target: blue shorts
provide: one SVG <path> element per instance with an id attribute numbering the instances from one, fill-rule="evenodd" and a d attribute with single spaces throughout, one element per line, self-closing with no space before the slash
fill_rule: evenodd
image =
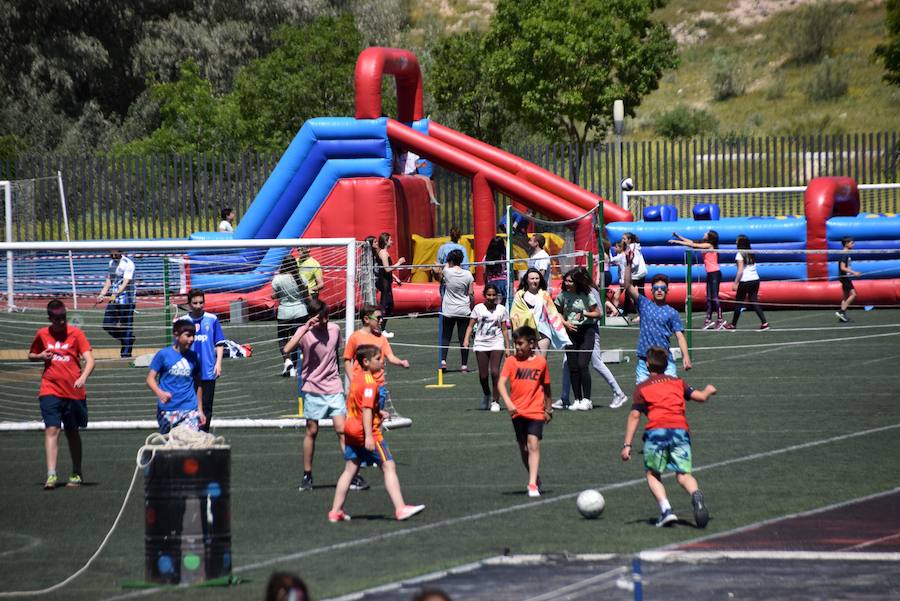
<path id="1" fill-rule="evenodd" d="M 39 396 L 40 409 L 45 427 L 62 427 L 66 430 L 74 430 L 86 428 L 88 421 L 88 412 L 85 400 L 66 399 L 51 395 Z"/>
<path id="2" fill-rule="evenodd" d="M 388 461 L 393 461 L 393 457 L 386 442 L 386 441 L 375 441 L 375 451 L 369 451 L 363 446 L 358 446 L 346 445 L 344 453 L 345 460 L 352 461 L 361 465 L 380 465 Z"/>
<path id="3" fill-rule="evenodd" d="M 200 427 L 199 413 L 197 409 L 184 410 L 164 411 L 158 409 L 157 414 L 157 419 L 159 426 L 159 432 L 162 434 L 167 434 L 175 427 L 183 423 L 187 424 L 189 428 L 195 431 L 199 431 Z"/>
<path id="4" fill-rule="evenodd" d="M 636 367 L 636 384 L 639 384 L 650 378 L 650 373 L 647 364 L 646 359 L 640 359 L 639 357 Z M 677 370 L 675 362 L 671 359 L 669 359 L 664 374 L 670 376 L 677 377 Z"/>
<path id="5" fill-rule="evenodd" d="M 344 416 L 347 414 L 346 407 L 346 401 L 343 393 L 325 394 L 320 394 L 309 392 L 303 392 L 303 417 L 312 420 L 319 420 L 336 416 Z"/>
<path id="6" fill-rule="evenodd" d="M 692 470 L 692 454 L 690 433 L 683 429 L 658 428 L 645 431 L 643 438 L 643 451 L 645 468 L 649 471 L 660 474 L 667 470 L 682 474 L 690 474 Z"/>

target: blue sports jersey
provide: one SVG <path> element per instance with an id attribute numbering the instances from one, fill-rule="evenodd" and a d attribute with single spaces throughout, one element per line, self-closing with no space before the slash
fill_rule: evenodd
<path id="1" fill-rule="evenodd" d="M 668 304 L 658 305 L 644 295 L 640 295 L 636 303 L 640 318 L 640 326 L 638 344 L 636 353 L 639 359 L 646 359 L 647 353 L 650 347 L 658 346 L 666 349 L 669 355 L 669 360 L 673 359 L 670 349 L 670 336 L 676 332 L 683 331 L 683 326 L 678 312 Z"/>
<path id="2" fill-rule="evenodd" d="M 198 356 L 193 350 L 189 349 L 182 353 L 170 346 L 156 353 L 149 367 L 159 373 L 159 388 L 172 394 L 171 400 L 164 404 L 157 401 L 158 410 L 166 411 L 187 410 L 196 409 L 197 405 L 195 378 L 199 378 L 200 362 Z"/>
<path id="3" fill-rule="evenodd" d="M 220 323 L 216 315 L 206 312 L 197 320 L 188 315 L 178 319 L 186 319 L 191 321 L 195 324 L 196 332 L 194 341 L 191 348 L 199 357 L 201 380 L 208 381 L 217 379 L 214 373 L 216 358 L 215 346 L 224 345 L 225 337 Z"/>

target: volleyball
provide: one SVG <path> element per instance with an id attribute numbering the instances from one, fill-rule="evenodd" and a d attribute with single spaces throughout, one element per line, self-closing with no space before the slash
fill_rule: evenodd
<path id="1" fill-rule="evenodd" d="M 602 513 L 605 507 L 605 500 L 600 491 L 593 489 L 588 489 L 583 491 L 578 495 L 576 503 L 579 511 L 586 519 L 595 519 Z"/>
<path id="2" fill-rule="evenodd" d="M 630 191 L 634 189 L 634 183 L 631 177 L 625 177 L 621 182 L 621 189 L 624 191 Z"/>

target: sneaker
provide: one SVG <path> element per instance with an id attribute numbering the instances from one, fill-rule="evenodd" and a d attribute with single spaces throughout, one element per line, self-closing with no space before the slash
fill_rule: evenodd
<path id="1" fill-rule="evenodd" d="M 398 521 L 402 521 L 406 520 L 415 515 L 419 513 L 425 509 L 425 505 L 406 505 L 400 509 L 395 512 L 395 516 Z"/>
<path id="2" fill-rule="evenodd" d="M 383 331 L 382 334 L 383 337 L 390 339 L 394 337 L 394 333 L 392 332 Z"/>
<path id="3" fill-rule="evenodd" d="M 703 329 L 706 330 L 712 329 L 716 327 L 716 323 L 710 319 L 706 319 L 704 322 Z"/>
<path id="4" fill-rule="evenodd" d="M 295 367 L 291 367 L 289 371 L 289 377 L 292 378 L 296 378 L 297 376 L 297 370 Z"/>
<path id="5" fill-rule="evenodd" d="M 496 402 L 492 402 L 490 406 L 490 411 L 493 412 L 497 413 L 501 411 L 500 403 Z"/>
<path id="6" fill-rule="evenodd" d="M 71 488 L 77 488 L 81 486 L 83 481 L 82 480 L 82 476 L 76 473 L 69 476 L 66 487 Z"/>
<path id="7" fill-rule="evenodd" d="M 43 488 L 46 490 L 52 490 L 56 488 L 58 483 L 58 476 L 54 474 L 55 475 L 49 475 L 46 480 Z"/>
<path id="8" fill-rule="evenodd" d="M 351 516 L 342 510 L 336 511 L 329 511 L 328 516 L 328 522 L 334 523 L 351 520 Z"/>
<path id="9" fill-rule="evenodd" d="M 691 494 L 692 507 L 696 525 L 700 528 L 704 528 L 707 526 L 709 519 L 709 514 L 708 509 L 705 503 L 702 491 L 698 490 Z"/>
<path id="10" fill-rule="evenodd" d="M 770 328 L 770 326 L 768 322 L 763 322 L 760 326 L 758 330 L 758 331 L 762 331 L 769 330 Z"/>
<path id="11" fill-rule="evenodd" d="M 536 484 L 527 484 L 527 493 L 528 497 L 532 498 L 536 498 L 541 496 L 540 487 Z"/>
<path id="12" fill-rule="evenodd" d="M 465 374 L 469 373 L 469 369 L 467 365 L 462 365 L 460 371 Z"/>
<path id="13" fill-rule="evenodd" d="M 721 329 L 728 331 L 732 331 L 736 330 L 736 326 L 735 326 L 730 323 L 727 323 L 723 325 Z"/>
<path id="14" fill-rule="evenodd" d="M 304 474 L 304 475 L 298 489 L 300 492 L 309 491 L 313 491 L 313 480 L 311 475 Z"/>
<path id="15" fill-rule="evenodd" d="M 576 411 L 581 410 L 581 401 L 579 400 L 575 400 L 570 403 L 566 408 L 570 411 Z"/>
<path id="16" fill-rule="evenodd" d="M 349 489 L 356 491 L 361 491 L 369 489 L 370 487 L 369 483 L 358 473 L 352 480 Z"/>
<path id="17" fill-rule="evenodd" d="M 481 410 L 488 410 L 491 401 L 490 396 L 486 395 L 482 398 L 479 408 Z"/>
<path id="18" fill-rule="evenodd" d="M 836 311 L 835 315 L 838 319 L 840 321 L 845 323 L 850 321 L 845 312 L 841 311 Z"/>
<path id="19" fill-rule="evenodd" d="M 554 409 L 562 409 L 566 408 L 566 403 L 562 400 L 564 399 L 558 399 L 558 400 L 552 403 L 551 406 Z"/>
<path id="20" fill-rule="evenodd" d="M 668 509 L 663 512 L 659 516 L 655 523 L 656 527 L 660 527 L 667 526 L 677 521 L 677 517 L 671 509 Z"/>
<path id="21" fill-rule="evenodd" d="M 440 368 L 442 371 L 446 371 L 447 367 L 447 362 L 444 360 L 443 359 L 440 363 Z"/>
<path id="22" fill-rule="evenodd" d="M 591 400 L 589 399 L 582 399 L 579 408 L 579 410 L 585 411 L 592 410 L 593 408 L 593 404 Z"/>
<path id="23" fill-rule="evenodd" d="M 288 377 L 292 369 L 294 369 L 294 364 L 289 358 L 284 360 L 283 370 L 281 374 L 282 377 Z"/>
<path id="24" fill-rule="evenodd" d="M 628 398 L 623 392 L 619 394 L 615 394 L 609 406 L 610 408 L 615 409 L 620 407 L 627 402 Z"/>

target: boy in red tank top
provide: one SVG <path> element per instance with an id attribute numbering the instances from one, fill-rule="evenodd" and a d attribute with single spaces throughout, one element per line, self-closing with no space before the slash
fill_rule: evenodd
<path id="1" fill-rule="evenodd" d="M 60 429 L 64 429 L 73 465 L 67 486 L 74 488 L 82 484 L 82 446 L 79 429 L 87 427 L 88 415 L 86 401 L 85 382 L 93 370 L 95 364 L 89 343 L 81 329 L 67 324 L 66 306 L 61 301 L 54 299 L 47 304 L 47 311 L 51 325 L 38 330 L 29 350 L 28 361 L 44 361 L 44 367 L 39 392 L 39 400 L 45 428 L 45 446 L 47 477 L 44 487 L 48 491 L 56 488 L 59 479 L 56 472 Z"/>

